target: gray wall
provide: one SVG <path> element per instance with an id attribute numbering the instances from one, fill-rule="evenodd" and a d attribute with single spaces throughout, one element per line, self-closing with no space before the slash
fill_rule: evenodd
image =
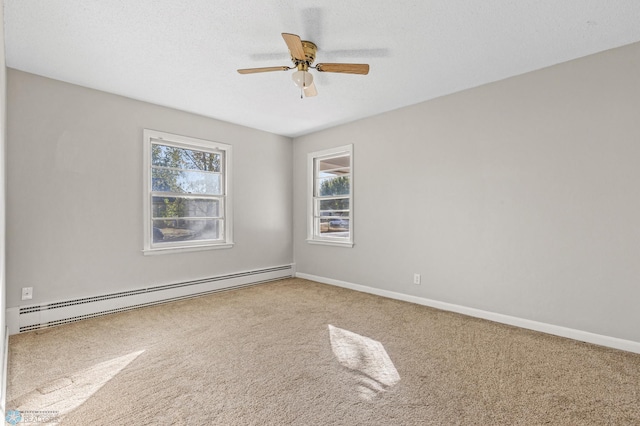
<path id="1" fill-rule="evenodd" d="M 640 187 L 640 44 L 634 44 L 295 139 L 294 146 L 294 249 L 297 271 L 305 273 L 634 341 L 640 341 Z M 354 143 L 354 224 L 355 246 L 350 249 L 306 244 L 306 153 L 349 143 Z M 412 285 L 413 273 L 422 273 L 422 286 Z"/>
<path id="2" fill-rule="evenodd" d="M 292 154 L 291 139 L 203 117 L 72 85 L 9 69 L 8 73 L 7 204 L 7 307 L 21 306 L 20 289 L 27 286 L 35 287 L 33 303 L 39 303 L 209 277 L 217 275 L 292 263 Z M 232 249 L 149 256 L 142 255 L 142 133 L 144 128 L 223 142 L 233 146 L 234 234 L 235 245 Z"/>
<path id="3" fill-rule="evenodd" d="M 294 258 L 300 272 L 640 342 L 640 311 L 636 306 L 640 296 L 640 190 L 640 140 L 640 44 L 635 44 L 295 139 L 293 146 L 290 139 L 15 71 L 8 71 L 7 172 L 7 307 L 20 306 L 20 287 L 34 286 L 34 303 L 86 296 L 288 263 Z M 228 143 L 234 148 L 235 242 L 234 249 L 154 256 L 142 256 L 142 137 L 143 127 Z M 306 244 L 306 153 L 349 143 L 354 143 L 355 248 L 343 248 Z M 422 273 L 423 285 L 412 285 L 413 272 Z"/>
<path id="4" fill-rule="evenodd" d="M 5 259 L 5 191 L 5 170 L 6 162 L 5 158 L 6 112 L 6 73 L 4 39 L 4 1 L 0 0 L 0 358 L 3 362 L 0 365 L 0 412 L 4 413 L 5 394 L 4 381 L 4 367 L 6 364 L 5 353 L 6 317 L 6 310 Z"/>

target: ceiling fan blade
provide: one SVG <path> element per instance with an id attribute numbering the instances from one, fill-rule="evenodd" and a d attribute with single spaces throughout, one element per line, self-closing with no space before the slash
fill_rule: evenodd
<path id="1" fill-rule="evenodd" d="M 309 87 L 305 87 L 304 89 L 304 93 L 305 97 L 312 97 L 317 95 L 317 91 L 316 88 L 315 83 L 312 83 Z"/>
<path id="2" fill-rule="evenodd" d="M 241 69 L 237 69 L 238 73 L 243 74 L 260 73 L 264 72 L 279 71 L 286 71 L 290 69 L 289 67 L 285 66 L 278 66 L 274 67 L 265 67 L 259 68 Z"/>
<path id="3" fill-rule="evenodd" d="M 286 33 L 282 33 L 282 36 L 286 43 L 292 56 L 296 59 L 304 61 L 306 60 L 304 51 L 302 43 L 300 38 L 298 35 Z"/>
<path id="4" fill-rule="evenodd" d="M 359 74 L 364 75 L 368 74 L 369 70 L 369 64 L 356 64 L 334 63 L 326 63 L 324 64 L 317 64 L 316 67 L 317 71 L 322 72 L 346 73 L 353 74 Z"/>

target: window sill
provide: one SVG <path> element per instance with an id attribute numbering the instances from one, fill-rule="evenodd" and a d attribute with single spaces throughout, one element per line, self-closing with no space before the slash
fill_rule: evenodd
<path id="1" fill-rule="evenodd" d="M 158 255 L 176 253 L 180 253 L 200 251 L 220 249 L 225 249 L 232 248 L 234 244 L 232 243 L 228 243 L 226 244 L 207 245 L 199 246 L 188 246 L 176 247 L 162 248 L 146 249 L 142 250 L 145 256 L 150 255 Z"/>
<path id="2" fill-rule="evenodd" d="M 354 246 L 354 243 L 349 241 L 342 241 L 324 240 L 310 239 L 305 240 L 310 244 L 319 245 L 325 245 L 332 246 L 345 247 L 350 248 Z"/>

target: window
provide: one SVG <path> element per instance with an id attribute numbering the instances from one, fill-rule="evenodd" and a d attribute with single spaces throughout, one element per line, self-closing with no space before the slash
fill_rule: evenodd
<path id="1" fill-rule="evenodd" d="M 352 144 L 332 149 L 308 154 L 309 197 L 308 242 L 312 243 L 345 246 L 349 247 L 353 246 L 353 206 L 352 202 L 353 174 L 353 165 Z"/>
<path id="2" fill-rule="evenodd" d="M 232 246 L 231 210 L 229 172 L 231 146 L 224 144 L 149 130 L 144 130 L 144 191 L 145 195 L 144 208 L 144 254 L 152 254 L 216 248 L 227 248 Z"/>

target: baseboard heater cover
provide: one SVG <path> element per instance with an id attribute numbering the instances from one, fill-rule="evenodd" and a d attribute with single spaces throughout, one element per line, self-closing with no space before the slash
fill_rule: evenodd
<path id="1" fill-rule="evenodd" d="M 149 287 L 135 290 L 119 292 L 104 295 L 74 299 L 65 301 L 19 307 L 18 314 L 19 333 L 65 324 L 91 318 L 184 299 L 255 285 L 294 276 L 293 264 L 263 269 L 218 276 L 204 279 Z"/>

